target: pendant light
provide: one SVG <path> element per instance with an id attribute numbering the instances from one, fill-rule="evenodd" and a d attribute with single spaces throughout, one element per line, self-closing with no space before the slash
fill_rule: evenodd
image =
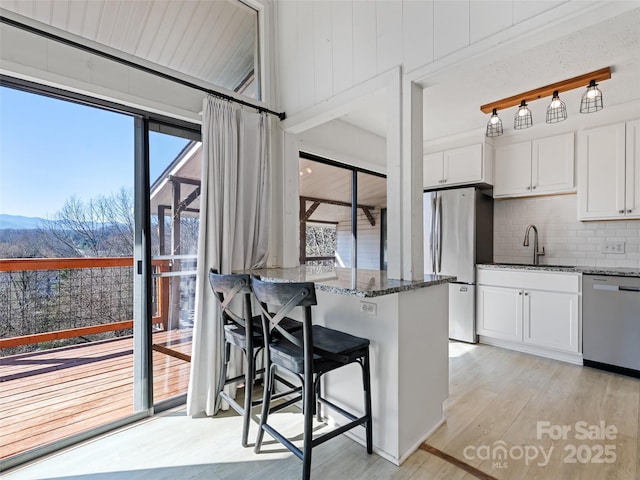
<path id="1" fill-rule="evenodd" d="M 528 107 L 525 99 L 532 101 L 553 95 L 551 103 L 547 108 L 546 117 L 546 123 L 557 123 L 567 119 L 566 104 L 559 97 L 559 93 L 581 88 L 588 84 L 587 90 L 582 96 L 580 108 L 581 113 L 595 112 L 603 108 L 602 92 L 598 88 L 598 83 L 611 78 L 611 67 L 606 67 L 598 70 L 560 81 L 501 99 L 487 104 L 481 105 L 480 110 L 486 114 L 492 113 L 486 131 L 486 137 L 499 136 L 503 134 L 502 126 L 493 128 L 490 122 L 498 122 L 497 112 L 519 105 L 514 121 L 514 126 L 516 130 L 529 128 L 533 126 L 532 114 Z"/>
<path id="2" fill-rule="evenodd" d="M 597 84 L 595 80 L 591 80 L 587 88 L 587 90 L 582 96 L 580 108 L 580 113 L 590 113 L 598 111 L 602 109 L 603 105 L 602 92 L 597 88 Z"/>
<path id="3" fill-rule="evenodd" d="M 497 137 L 503 135 L 503 127 L 502 122 L 497 113 L 497 109 L 494 108 L 490 119 L 487 124 L 486 131 L 486 137 Z"/>
<path id="4" fill-rule="evenodd" d="M 559 94 L 556 89 L 553 93 L 552 101 L 547 108 L 546 115 L 546 123 L 555 123 L 563 121 L 567 119 L 567 114 L 566 105 L 563 101 L 559 99 Z"/>
<path id="5" fill-rule="evenodd" d="M 525 100 L 522 100 L 518 110 L 514 119 L 514 130 L 530 128 L 533 124 L 532 118 L 532 114 L 530 110 L 527 105 Z"/>

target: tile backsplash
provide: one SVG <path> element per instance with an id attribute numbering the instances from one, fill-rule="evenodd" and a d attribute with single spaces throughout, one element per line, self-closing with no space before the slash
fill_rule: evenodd
<path id="1" fill-rule="evenodd" d="M 540 258 L 540 264 L 640 268 L 640 220 L 626 220 L 581 222 L 577 220 L 577 204 L 576 195 L 567 195 L 505 199 L 495 199 L 494 204 L 494 261 L 500 263 L 533 263 L 533 231 L 531 231 L 529 248 L 523 246 L 526 227 L 530 224 L 535 224 L 539 232 L 540 251 L 544 246 L 546 254 Z M 624 242 L 624 253 L 605 253 L 605 244 Z"/>

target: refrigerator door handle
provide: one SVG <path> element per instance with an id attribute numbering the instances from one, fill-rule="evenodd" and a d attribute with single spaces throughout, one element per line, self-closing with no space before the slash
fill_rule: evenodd
<path id="1" fill-rule="evenodd" d="M 442 255 L 442 198 L 438 195 L 438 201 L 437 224 L 438 222 L 437 231 L 438 238 L 437 241 L 437 246 L 438 250 L 437 254 L 438 258 L 437 273 L 441 273 Z"/>
<path id="2" fill-rule="evenodd" d="M 431 206 L 431 218 L 430 241 L 431 267 L 434 274 L 436 273 L 436 247 L 435 243 L 436 239 L 435 233 L 436 217 L 435 219 L 436 211 L 436 198 L 435 194 L 432 199 Z"/>

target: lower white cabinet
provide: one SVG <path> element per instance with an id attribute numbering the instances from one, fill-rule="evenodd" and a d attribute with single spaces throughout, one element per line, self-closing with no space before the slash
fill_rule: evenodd
<path id="1" fill-rule="evenodd" d="M 579 363 L 579 355 L 581 351 L 581 274 L 539 272 L 527 270 L 491 269 L 478 268 L 477 302 L 477 331 L 482 342 Z"/>
<path id="2" fill-rule="evenodd" d="M 521 299 L 521 291 L 515 289 L 480 285 L 477 289 L 477 328 L 478 334 L 509 340 L 522 341 L 522 321 L 523 311 Z"/>
<path id="3" fill-rule="evenodd" d="M 577 294 L 530 290 L 525 290 L 522 295 L 524 312 L 523 319 L 523 342 L 540 346 L 577 353 L 581 350 L 579 343 L 579 295 Z"/>

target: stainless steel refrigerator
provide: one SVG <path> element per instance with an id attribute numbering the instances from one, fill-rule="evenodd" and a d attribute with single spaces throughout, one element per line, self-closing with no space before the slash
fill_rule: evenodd
<path id="1" fill-rule="evenodd" d="M 493 259 L 493 201 L 491 189 L 483 190 L 473 187 L 424 192 L 424 205 L 425 273 L 457 276 L 457 281 L 449 284 L 449 338 L 472 343 L 477 343 L 475 313 L 475 263 L 491 263 Z"/>

